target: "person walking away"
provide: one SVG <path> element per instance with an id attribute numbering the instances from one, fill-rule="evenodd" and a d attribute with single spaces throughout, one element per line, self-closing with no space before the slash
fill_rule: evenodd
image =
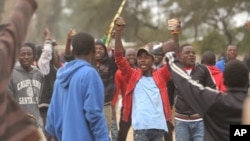
<path id="1" fill-rule="evenodd" d="M 216 84 L 216 89 L 217 89 L 223 92 L 226 92 L 226 88 L 224 84 L 224 82 L 223 73 L 215 66 L 216 58 L 215 54 L 211 51 L 207 51 L 202 54 L 201 63 L 202 64 L 206 65 L 209 70 L 211 74 L 215 84 Z"/>
<path id="2" fill-rule="evenodd" d="M 60 141 L 82 141 L 83 139 L 89 141 L 109 141 L 108 130 L 106 123 L 103 109 L 104 105 L 104 87 L 99 75 L 95 68 L 91 64 L 94 59 L 95 51 L 95 45 L 94 38 L 89 34 L 84 32 L 80 32 L 73 36 L 72 41 L 72 45 L 73 49 L 72 52 L 76 59 L 67 63 L 62 67 L 58 71 L 56 80 L 54 86 L 54 90 L 51 101 L 48 111 L 47 116 L 47 122 L 45 128 L 48 133 L 54 138 Z"/>
<path id="3" fill-rule="evenodd" d="M 101 78 L 105 89 L 105 100 L 104 104 L 105 118 L 108 126 L 108 130 L 110 133 L 112 122 L 112 113 L 111 102 L 113 98 L 115 89 L 115 80 L 114 80 L 116 69 L 117 71 L 117 67 L 114 61 L 114 57 L 112 56 L 110 57 L 107 50 L 106 46 L 101 41 L 97 40 L 95 43 L 95 51 L 96 49 L 95 55 L 94 62 L 92 62 L 92 65 L 95 66 L 95 67 Z M 68 32 L 65 50 L 65 57 L 64 57 L 66 61 L 71 61 L 75 59 L 71 52 L 70 45 L 71 39 L 74 34 L 75 34 L 75 30 L 73 29 L 72 29 Z"/>

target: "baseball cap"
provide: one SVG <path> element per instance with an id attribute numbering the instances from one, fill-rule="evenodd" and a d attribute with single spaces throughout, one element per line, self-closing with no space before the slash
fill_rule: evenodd
<path id="1" fill-rule="evenodd" d="M 163 51 L 162 50 L 163 43 L 158 41 L 154 41 L 152 42 L 151 42 L 146 45 L 144 46 L 146 47 L 140 48 L 137 52 L 137 56 L 139 56 L 142 52 L 146 52 L 147 54 L 152 56 L 153 58 L 155 54 L 156 55 L 164 55 Z"/>

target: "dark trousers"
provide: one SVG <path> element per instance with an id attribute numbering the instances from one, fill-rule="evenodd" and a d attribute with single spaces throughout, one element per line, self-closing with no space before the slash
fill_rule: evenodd
<path id="1" fill-rule="evenodd" d="M 131 121 L 127 122 L 122 120 L 123 112 L 123 108 L 121 108 L 121 112 L 120 117 L 119 126 L 118 137 L 117 141 L 126 141 L 127 135 L 131 125 Z"/>
<path id="2" fill-rule="evenodd" d="M 164 130 L 154 129 L 141 129 L 139 130 L 134 130 L 134 141 L 163 141 L 163 138 Z"/>

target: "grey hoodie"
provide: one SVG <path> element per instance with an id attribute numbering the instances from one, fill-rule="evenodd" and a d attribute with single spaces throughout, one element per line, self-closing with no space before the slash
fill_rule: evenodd
<path id="1" fill-rule="evenodd" d="M 29 72 L 23 69 L 20 65 L 16 65 L 12 73 L 12 75 L 11 79 L 9 83 L 9 89 L 17 103 L 29 114 L 30 114 L 35 117 L 38 127 L 43 127 L 43 122 L 41 118 L 38 106 L 40 97 L 41 97 L 43 85 L 44 77 L 40 71 L 36 68 L 33 68 L 33 70 Z"/>

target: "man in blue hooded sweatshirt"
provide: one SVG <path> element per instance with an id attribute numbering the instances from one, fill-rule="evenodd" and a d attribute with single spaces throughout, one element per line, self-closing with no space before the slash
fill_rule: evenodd
<path id="1" fill-rule="evenodd" d="M 90 35 L 86 33 L 79 33 L 74 35 L 72 41 L 73 53 L 75 57 L 75 60 L 71 61 L 58 70 L 57 74 L 57 78 L 54 85 L 54 90 L 50 106 L 48 110 L 47 116 L 46 131 L 60 141 L 80 141 L 84 140 L 89 141 L 109 141 L 108 130 L 105 120 L 103 109 L 104 105 L 104 89 L 102 81 L 97 71 L 91 64 L 94 59 L 95 49 L 95 45 L 94 38 Z"/>

